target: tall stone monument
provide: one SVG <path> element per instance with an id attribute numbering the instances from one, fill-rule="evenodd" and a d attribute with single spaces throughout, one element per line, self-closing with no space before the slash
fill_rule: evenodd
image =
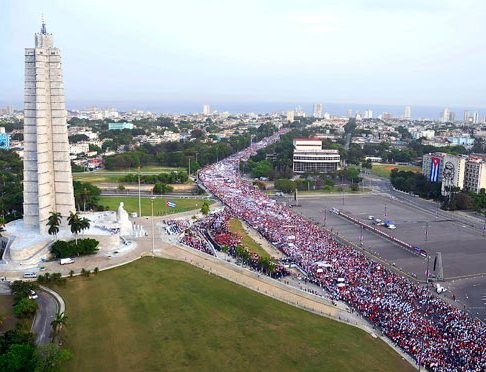
<path id="1" fill-rule="evenodd" d="M 70 211 L 75 211 L 74 198 L 68 140 L 63 79 L 61 65 L 60 49 L 54 47 L 53 36 L 46 31 L 46 26 L 43 21 L 40 33 L 35 33 L 35 48 L 25 48 L 24 131 L 24 223 L 26 227 L 36 230 L 40 233 L 45 233 L 47 229 L 46 224 L 50 212 L 59 212 L 64 217 L 68 216 Z"/>

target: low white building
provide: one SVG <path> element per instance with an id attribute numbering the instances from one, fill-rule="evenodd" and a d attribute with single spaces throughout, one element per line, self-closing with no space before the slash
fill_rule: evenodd
<path id="1" fill-rule="evenodd" d="M 336 172 L 339 168 L 341 160 L 338 150 L 330 149 L 322 149 L 322 141 L 318 138 L 303 138 L 299 139 L 294 139 L 293 143 L 294 147 L 293 160 L 293 173 L 329 173 Z"/>
<path id="2" fill-rule="evenodd" d="M 69 147 L 69 153 L 71 154 L 75 154 L 75 155 L 83 153 L 88 153 L 89 151 L 89 144 L 87 143 L 77 143 L 73 144 L 70 144 Z"/>

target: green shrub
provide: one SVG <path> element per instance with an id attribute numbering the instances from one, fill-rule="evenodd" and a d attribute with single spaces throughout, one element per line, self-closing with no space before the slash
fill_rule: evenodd
<path id="1" fill-rule="evenodd" d="M 56 273 L 48 274 L 50 273 L 46 273 L 43 275 L 39 275 L 36 281 L 40 284 L 56 283 L 57 284 L 64 284 L 66 283 L 66 279 L 61 276 L 61 273 Z"/>
<path id="2" fill-rule="evenodd" d="M 36 290 L 38 289 L 38 285 L 34 282 L 17 280 L 18 281 L 14 281 L 11 285 L 11 290 L 12 294 L 14 297 L 15 302 L 19 302 L 21 299 L 26 298 L 29 296 L 31 290 Z"/>
<path id="3" fill-rule="evenodd" d="M 23 318 L 35 314 L 36 311 L 38 307 L 38 305 L 35 301 L 28 298 L 22 298 L 13 306 L 14 314 L 19 318 Z"/>
<path id="4" fill-rule="evenodd" d="M 71 257 L 76 256 L 93 254 L 97 252 L 99 243 L 96 239 L 87 238 L 85 239 L 78 239 L 78 244 L 74 241 L 65 241 L 59 240 L 54 243 L 51 247 L 51 252 L 57 259 Z"/>

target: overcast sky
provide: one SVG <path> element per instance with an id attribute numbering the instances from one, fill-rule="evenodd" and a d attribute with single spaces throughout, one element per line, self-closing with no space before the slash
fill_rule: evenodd
<path id="1" fill-rule="evenodd" d="M 342 102 L 372 104 L 463 106 L 486 107 L 486 1 L 482 0 L 228 0 L 140 0 L 136 1 L 112 0 L 0 0 L 0 103 L 21 102 L 23 98 L 24 47 L 34 47 L 34 33 L 39 31 L 41 14 L 45 16 L 48 31 L 54 35 L 55 45 L 62 50 L 66 95 L 69 102 L 91 102 L 122 101 L 129 102 L 158 101 L 231 101 Z"/>

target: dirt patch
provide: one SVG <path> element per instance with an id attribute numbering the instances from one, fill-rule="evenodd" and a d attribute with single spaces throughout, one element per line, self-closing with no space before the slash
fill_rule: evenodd
<path id="1" fill-rule="evenodd" d="M 4 319 L 0 323 L 0 333 L 2 333 L 15 328 L 17 321 L 13 313 L 13 296 L 9 295 L 0 295 L 0 320 Z"/>

